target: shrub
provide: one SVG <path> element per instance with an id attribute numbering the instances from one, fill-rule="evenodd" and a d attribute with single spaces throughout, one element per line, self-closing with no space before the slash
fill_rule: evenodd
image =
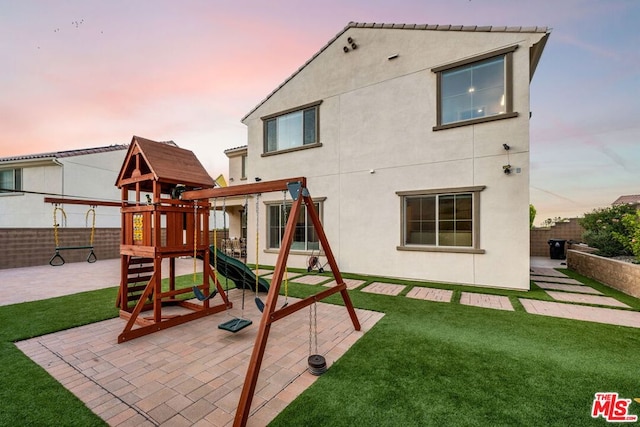
<path id="1" fill-rule="evenodd" d="M 613 233 L 615 238 L 630 252 L 633 253 L 637 260 L 640 261 L 640 210 L 638 210 L 632 214 L 626 214 L 623 216 L 621 221 L 627 232 L 627 235 L 615 232 Z"/>
<path id="2" fill-rule="evenodd" d="M 623 242 L 631 240 L 630 232 L 623 222 L 623 217 L 628 214 L 636 215 L 636 210 L 632 206 L 626 205 L 617 205 L 612 207 L 596 209 L 591 212 L 586 214 L 579 220 L 580 224 L 585 230 L 583 237 L 584 241 L 590 246 L 598 249 L 600 255 L 610 257 L 628 255 L 632 253 L 628 245 Z"/>

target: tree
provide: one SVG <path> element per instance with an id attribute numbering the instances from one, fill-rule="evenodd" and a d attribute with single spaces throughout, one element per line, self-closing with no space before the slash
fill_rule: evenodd
<path id="1" fill-rule="evenodd" d="M 542 222 L 542 226 L 545 227 L 550 227 L 558 223 L 567 222 L 568 222 L 568 218 L 556 217 L 552 218 L 548 218 Z"/>
<path id="2" fill-rule="evenodd" d="M 586 213 L 580 220 L 580 225 L 586 230 L 582 237 L 588 245 L 598 249 L 600 255 L 610 257 L 625 255 L 632 253 L 624 243 L 625 239 L 631 240 L 630 233 L 623 221 L 623 217 L 628 214 L 636 214 L 635 208 L 629 205 L 618 205 L 610 207 L 596 209 L 589 213 Z"/>
<path id="3" fill-rule="evenodd" d="M 630 252 L 633 253 L 637 260 L 640 261 L 640 210 L 636 210 L 636 212 L 624 214 L 621 221 L 623 226 L 627 231 L 626 235 L 618 232 L 613 232 L 614 237 Z"/>
<path id="4" fill-rule="evenodd" d="M 530 229 L 532 229 L 537 211 L 534 205 L 530 204 L 529 207 L 529 215 L 530 225 Z"/>

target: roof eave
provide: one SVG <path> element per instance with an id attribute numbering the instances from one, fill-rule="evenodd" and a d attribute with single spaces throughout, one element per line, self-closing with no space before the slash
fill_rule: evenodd
<path id="1" fill-rule="evenodd" d="M 530 82 L 533 78 L 534 74 L 547 42 L 551 32 L 547 32 L 540 40 L 540 41 L 532 45 L 530 49 Z"/>
<path id="2" fill-rule="evenodd" d="M 262 100 L 241 119 L 241 122 L 246 125 L 245 121 L 250 116 L 307 66 L 311 62 L 322 53 L 347 31 L 352 28 L 395 29 L 410 29 L 414 30 L 447 31 L 480 32 L 517 32 L 546 33 L 540 41 L 532 47 L 531 58 L 530 79 L 532 78 L 547 40 L 550 33 L 548 27 L 513 27 L 481 26 L 446 25 L 410 24 L 396 24 L 368 23 L 350 22 L 317 52 Z"/>
<path id="3" fill-rule="evenodd" d="M 61 166 L 61 164 L 55 156 L 50 157 L 30 159 L 18 159 L 0 162 L 0 169 L 8 167 L 15 167 L 17 166 L 24 167 L 53 166 L 51 165 Z"/>

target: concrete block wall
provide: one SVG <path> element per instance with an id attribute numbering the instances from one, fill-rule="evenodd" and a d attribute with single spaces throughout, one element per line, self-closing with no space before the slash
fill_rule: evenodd
<path id="1" fill-rule="evenodd" d="M 572 270 L 584 276 L 591 278 L 634 297 L 640 298 L 640 265 L 616 260 L 578 251 L 569 250 L 567 254 L 567 267 Z"/>
<path id="2" fill-rule="evenodd" d="M 0 228 L 0 245 L 2 255 L 0 259 L 0 269 L 47 265 L 55 252 L 55 242 L 53 229 L 43 228 Z M 94 252 L 98 260 L 119 257 L 120 233 L 120 228 L 96 228 L 94 238 Z M 58 230 L 60 246 L 85 246 L 89 244 L 91 228 L 63 228 Z M 90 249 L 79 249 L 77 250 L 66 250 L 60 252 L 66 263 L 86 261 Z"/>
<path id="3" fill-rule="evenodd" d="M 530 231 L 530 256 L 540 256 L 549 257 L 550 252 L 549 249 L 548 240 L 553 239 L 562 239 L 578 243 L 582 242 L 582 235 L 585 231 L 579 224 L 577 218 L 572 218 L 567 222 L 559 223 L 547 228 L 535 228 Z M 565 250 L 569 246 L 565 246 Z"/>
<path id="4" fill-rule="evenodd" d="M 47 228 L 0 228 L 0 269 L 17 268 L 44 265 L 48 265 L 50 259 L 55 253 L 55 242 L 53 229 Z M 94 238 L 94 252 L 98 260 L 118 258 L 120 254 L 120 228 L 96 228 Z M 91 228 L 62 228 L 58 230 L 60 246 L 84 246 L 89 244 Z M 89 248 L 76 250 L 64 250 L 60 252 L 66 263 L 73 262 L 85 262 L 90 252 Z M 218 245 L 220 248 L 222 239 L 228 237 L 228 231 L 217 231 Z M 210 242 L 213 242 L 214 232 L 210 231 Z"/>

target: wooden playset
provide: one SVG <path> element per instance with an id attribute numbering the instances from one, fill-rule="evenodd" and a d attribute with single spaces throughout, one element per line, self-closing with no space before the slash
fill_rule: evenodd
<path id="1" fill-rule="evenodd" d="M 360 330 L 360 324 L 306 184 L 306 178 L 300 177 L 218 188 L 214 188 L 214 182 L 191 151 L 180 149 L 172 143 L 161 143 L 134 136 L 131 143 L 116 183 L 122 192 L 121 213 L 122 222 L 121 239 L 121 279 L 117 302 L 121 317 L 128 321 L 118 339 L 119 343 L 225 310 L 232 306 L 211 265 L 212 251 L 209 240 L 210 199 L 216 200 L 228 197 L 254 195 L 280 191 L 290 195 L 292 202 L 266 301 L 259 304 L 262 315 L 235 418 L 234 426 L 246 425 L 272 323 L 339 292 L 355 330 Z M 298 215 L 303 203 L 314 227 L 331 271 L 337 284 L 296 302 L 278 307 L 278 298 L 295 232 Z M 176 289 L 175 274 L 175 258 L 187 256 L 202 260 L 203 265 L 202 282 L 194 288 Z M 167 289 L 162 288 L 162 269 L 164 259 L 168 259 L 169 277 Z M 309 356 L 309 363 L 322 372 L 324 359 L 321 355 Z M 177 306 L 189 309 L 187 314 L 163 312 L 163 307 Z M 175 297 L 194 292 L 200 304 Z M 210 303 L 218 293 L 223 301 L 216 306 Z M 55 199 L 55 203 L 69 203 L 69 199 Z"/>

